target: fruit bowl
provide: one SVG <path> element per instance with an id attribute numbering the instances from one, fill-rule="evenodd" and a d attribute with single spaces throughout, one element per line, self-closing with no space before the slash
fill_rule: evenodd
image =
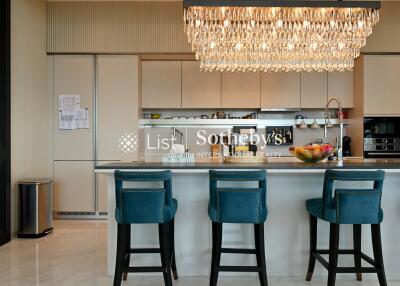
<path id="1" fill-rule="evenodd" d="M 290 147 L 289 149 L 290 153 L 294 155 L 297 158 L 307 163 L 313 163 L 321 161 L 325 159 L 336 151 L 335 147 L 329 144 L 311 144 L 313 145 L 309 145 L 301 147 Z"/>

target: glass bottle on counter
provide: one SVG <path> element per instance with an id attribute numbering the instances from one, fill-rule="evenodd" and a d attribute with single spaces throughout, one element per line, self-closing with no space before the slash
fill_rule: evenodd
<path id="1" fill-rule="evenodd" d="M 285 134 L 286 142 L 291 144 L 293 143 L 292 134 L 291 130 L 289 128 Z"/>
<path id="2" fill-rule="evenodd" d="M 253 156 L 256 156 L 257 150 L 257 145 L 253 142 L 249 142 L 249 151 L 253 153 Z"/>
<path id="3" fill-rule="evenodd" d="M 282 139 L 282 144 L 286 144 L 287 143 L 286 132 L 286 128 L 283 128 L 283 131 L 281 128 L 281 134 L 280 132 Z"/>

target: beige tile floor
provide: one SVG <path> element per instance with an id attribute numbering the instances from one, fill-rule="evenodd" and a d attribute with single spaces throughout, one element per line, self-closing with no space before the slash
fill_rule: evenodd
<path id="1" fill-rule="evenodd" d="M 57 220 L 55 224 L 56 231 L 52 235 L 37 240 L 17 239 L 4 246 L 0 247 L 0 286 L 29 286 L 33 285 L 42 286 L 52 285 L 63 286 L 95 286 L 112 285 L 112 278 L 106 276 L 106 224 L 101 221 L 63 221 Z M 269 286 L 321 286 L 326 284 L 324 278 L 316 278 L 311 284 L 300 278 L 283 278 L 269 277 Z M 224 277 L 219 280 L 219 286 L 259 286 L 257 278 Z M 161 277 L 130 277 L 125 285 L 150 286 L 163 286 Z M 175 286 L 208 286 L 208 277 L 198 277 L 196 278 L 182 278 L 174 283 Z M 348 278 L 339 278 L 336 284 L 342 286 L 378 286 L 377 279 L 370 280 L 358 283 Z M 400 281 L 389 281 L 390 286 L 400 286 Z"/>

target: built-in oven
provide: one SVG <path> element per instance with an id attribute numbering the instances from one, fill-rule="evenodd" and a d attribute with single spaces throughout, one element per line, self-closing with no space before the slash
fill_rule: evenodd
<path id="1" fill-rule="evenodd" d="M 400 117 L 364 117 L 364 156 L 367 158 L 389 158 L 391 157 L 396 158 L 400 157 Z"/>

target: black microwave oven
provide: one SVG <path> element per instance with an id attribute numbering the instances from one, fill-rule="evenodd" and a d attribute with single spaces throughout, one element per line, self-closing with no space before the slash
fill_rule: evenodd
<path id="1" fill-rule="evenodd" d="M 396 158 L 400 157 L 400 117 L 364 117 L 364 157 L 369 158 L 389 158 L 391 157 Z"/>

